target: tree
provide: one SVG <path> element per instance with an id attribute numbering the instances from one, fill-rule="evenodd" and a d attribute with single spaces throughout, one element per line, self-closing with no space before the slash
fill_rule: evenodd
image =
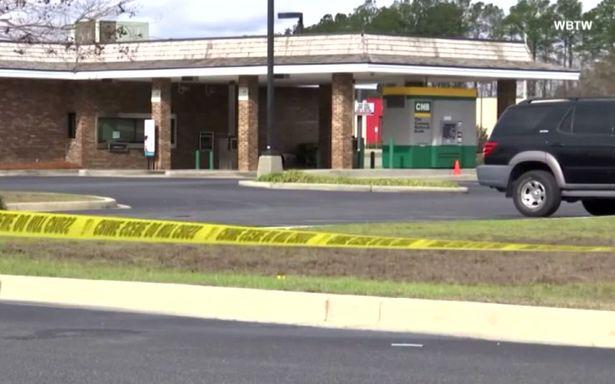
<path id="1" fill-rule="evenodd" d="M 594 97 L 601 96 L 613 96 L 615 93 L 615 52 L 611 52 L 610 54 L 594 63 L 583 71 L 577 87 L 571 90 L 564 87 L 560 87 L 557 92 L 557 96 L 579 96 L 577 97 L 590 96 Z"/>
<path id="2" fill-rule="evenodd" d="M 580 31 L 572 31 L 564 29 L 556 31 L 556 44 L 558 45 L 560 62 L 565 66 L 572 67 L 575 59 L 575 51 L 581 40 Z M 554 10 L 557 19 L 561 21 L 573 21 L 582 20 L 582 5 L 580 1 L 576 0 L 557 0 Z"/>
<path id="3" fill-rule="evenodd" d="M 15 41 L 30 43 L 40 42 L 61 41 L 71 42 L 71 33 L 79 23 L 133 12 L 131 8 L 133 0 L 0 0 L 0 38 Z"/>
<path id="4" fill-rule="evenodd" d="M 378 12 L 373 18 L 370 24 L 367 29 L 367 32 L 374 33 L 382 33 L 401 34 L 404 28 L 404 22 L 402 18 L 400 13 L 393 7 L 382 7 Z"/>
<path id="5" fill-rule="evenodd" d="M 583 15 L 584 20 L 593 22 L 591 30 L 585 32 L 582 36 L 581 48 L 585 61 L 593 61 L 610 54 L 615 50 L 615 0 L 604 0 L 596 7 Z"/>
<path id="6" fill-rule="evenodd" d="M 467 31 L 467 27 L 464 21 L 464 8 L 463 4 L 469 4 L 469 0 L 458 1 L 436 0 L 397 0 L 393 5 L 401 15 L 404 27 L 401 33 L 406 35 L 410 35 L 432 37 L 460 37 L 465 35 Z"/>
<path id="7" fill-rule="evenodd" d="M 504 22 L 508 35 L 512 38 L 521 38 L 525 40 L 529 48 L 533 61 L 540 59 L 544 61 L 549 61 L 552 54 L 555 40 L 555 30 L 554 26 L 555 16 L 555 11 L 554 7 L 549 0 L 519 0 L 517 4 L 510 8 L 510 12 Z M 530 97 L 536 96 L 536 81 L 528 81 L 528 93 Z M 542 94 L 546 97 L 547 83 L 543 81 Z"/>
<path id="8" fill-rule="evenodd" d="M 468 6 L 464 17 L 468 31 L 467 36 L 473 38 L 503 39 L 504 35 L 504 23 L 505 15 L 502 9 L 492 4 L 486 4 L 482 2 L 477 2 Z"/>
<path id="9" fill-rule="evenodd" d="M 350 27 L 353 31 L 359 31 L 364 32 L 371 24 L 374 19 L 379 13 L 379 9 L 376 5 L 376 0 L 365 0 L 363 4 L 356 8 L 354 12 L 348 19 Z"/>
<path id="10" fill-rule="evenodd" d="M 505 21 L 510 37 L 522 38 L 526 40 L 531 52 L 533 60 L 537 60 L 540 56 L 545 59 L 554 41 L 554 25 L 555 15 L 554 6 L 550 4 L 550 0 L 520 0 L 515 6 L 511 7 L 510 12 Z"/>

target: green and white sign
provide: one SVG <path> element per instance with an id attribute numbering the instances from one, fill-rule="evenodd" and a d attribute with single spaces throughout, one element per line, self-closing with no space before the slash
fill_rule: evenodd
<path id="1" fill-rule="evenodd" d="M 415 113 L 418 113 L 431 114 L 432 109 L 432 105 L 431 101 L 415 101 L 414 105 L 414 109 Z"/>

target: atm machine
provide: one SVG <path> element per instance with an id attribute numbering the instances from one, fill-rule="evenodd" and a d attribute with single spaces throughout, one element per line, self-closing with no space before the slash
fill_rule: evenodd
<path id="1" fill-rule="evenodd" d="M 225 137 L 221 137 L 217 139 L 217 150 L 219 166 L 218 168 L 224 170 L 234 170 L 238 168 L 237 137 L 235 136 L 227 136 Z"/>
<path id="2" fill-rule="evenodd" d="M 382 91 L 384 102 L 382 129 L 383 157 L 383 168 L 452 168 L 456 159 L 463 168 L 472 168 L 476 166 L 477 137 L 476 132 L 476 103 L 477 93 L 475 89 L 418 87 L 384 87 Z"/>

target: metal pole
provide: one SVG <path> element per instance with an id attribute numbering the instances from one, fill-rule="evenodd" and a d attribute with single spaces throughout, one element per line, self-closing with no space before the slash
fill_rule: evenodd
<path id="1" fill-rule="evenodd" d="M 390 138 L 389 143 L 389 167 L 390 169 L 394 169 L 394 139 L 392 138 Z"/>
<path id="2" fill-rule="evenodd" d="M 275 119 L 274 96 L 274 29 L 275 13 L 274 0 L 268 0 L 268 44 L 267 65 L 268 69 L 267 78 L 267 121 L 266 125 L 267 131 L 267 154 L 272 155 L 275 150 L 274 141 L 274 131 L 273 133 Z"/>

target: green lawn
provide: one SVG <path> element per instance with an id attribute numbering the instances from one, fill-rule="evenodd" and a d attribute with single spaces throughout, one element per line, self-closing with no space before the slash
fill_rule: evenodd
<path id="1" fill-rule="evenodd" d="M 445 180 L 415 179 L 393 178 L 357 178 L 341 176 L 316 175 L 304 173 L 305 172 L 291 170 L 281 173 L 265 175 L 261 176 L 257 181 L 280 183 L 298 183 L 321 184 L 334 184 L 357 185 L 388 186 L 430 187 L 447 187 L 449 188 L 458 187 L 458 184 L 452 181 Z"/>
<path id="2" fill-rule="evenodd" d="M 600 218 L 568 218 L 500 220 L 433 221 L 427 222 L 353 224 L 320 227 L 316 229 L 331 232 L 374 235 L 437 239 L 488 241 L 507 242 L 560 244 L 575 245 L 605 245 L 610 246 L 615 245 L 615 217 L 602 217 Z"/>
<path id="3" fill-rule="evenodd" d="M 0 261 L 0 274 L 114 280 L 191 284 L 217 286 L 226 286 L 261 289 L 347 294 L 434 299 L 463 300 L 472 301 L 601 309 L 615 309 L 615 283 L 538 284 L 518 286 L 439 284 L 434 283 L 378 281 L 348 277 L 323 277 L 233 274 L 221 273 L 202 273 L 176 269 L 160 269 L 107 264 L 93 261 L 89 262 L 38 260 L 27 257 L 11 257 L 1 256 Z"/>

